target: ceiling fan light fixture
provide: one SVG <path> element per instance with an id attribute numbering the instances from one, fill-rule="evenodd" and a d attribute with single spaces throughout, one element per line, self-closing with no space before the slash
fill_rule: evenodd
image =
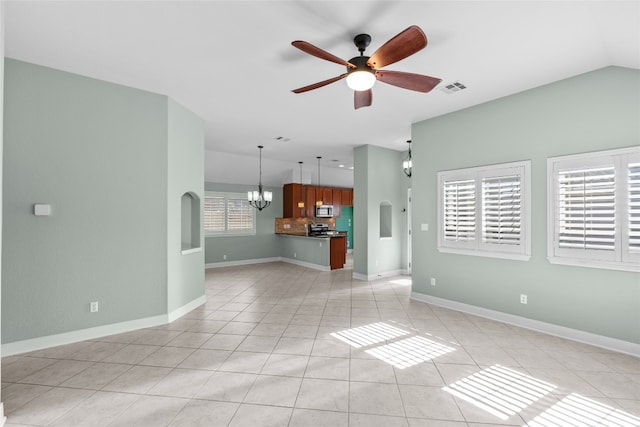
<path id="1" fill-rule="evenodd" d="M 298 40 L 292 42 L 293 46 L 310 55 L 331 62 L 345 66 L 346 72 L 338 76 L 293 90 L 294 93 L 301 93 L 320 88 L 346 78 L 347 86 L 354 91 L 354 109 L 358 109 L 372 105 L 372 89 L 377 79 L 387 84 L 405 89 L 426 93 L 430 91 L 440 83 L 442 79 L 419 74 L 386 70 L 380 71 L 383 67 L 397 62 L 414 54 L 427 46 L 427 38 L 423 31 L 416 25 L 412 25 L 390 39 L 381 46 L 370 56 L 365 56 L 364 52 L 371 42 L 371 36 L 367 34 L 358 34 L 354 39 L 354 43 L 361 55 L 347 61 L 307 42 Z"/>
<path id="2" fill-rule="evenodd" d="M 376 81 L 375 75 L 372 71 L 368 70 L 355 70 L 350 73 L 346 78 L 347 85 L 354 91 L 365 91 L 371 89 L 374 85 Z"/>

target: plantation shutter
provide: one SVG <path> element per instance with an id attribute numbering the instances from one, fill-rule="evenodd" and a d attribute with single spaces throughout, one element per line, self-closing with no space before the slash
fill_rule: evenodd
<path id="1" fill-rule="evenodd" d="M 444 230 L 444 239 L 450 241 L 472 241 L 475 239 L 476 227 L 476 222 L 475 201 L 476 197 L 475 190 L 475 181 L 472 179 L 468 180 L 445 181 L 443 186 Z"/>
<path id="2" fill-rule="evenodd" d="M 225 231 L 225 197 L 205 197 L 204 214 L 204 228 L 205 232 L 220 232 Z"/>
<path id="3" fill-rule="evenodd" d="M 614 166 L 602 167 L 560 171 L 558 177 L 558 244 L 560 248 L 566 248 L 613 251 L 615 247 L 615 174 Z"/>
<path id="4" fill-rule="evenodd" d="M 253 230 L 253 217 L 255 209 L 250 206 L 247 199 L 233 198 L 229 198 L 227 201 L 227 229 L 230 231 Z"/>
<path id="5" fill-rule="evenodd" d="M 636 163 L 634 164 L 629 164 L 628 171 L 628 195 L 629 199 L 628 204 L 629 213 L 628 217 L 629 237 L 629 248 L 630 252 L 640 252 L 640 163 Z"/>
<path id="6" fill-rule="evenodd" d="M 522 197 L 521 178 L 518 174 L 511 176 L 490 177 L 482 179 L 482 241 L 486 243 L 516 245 L 520 244 L 521 238 L 522 216 Z"/>

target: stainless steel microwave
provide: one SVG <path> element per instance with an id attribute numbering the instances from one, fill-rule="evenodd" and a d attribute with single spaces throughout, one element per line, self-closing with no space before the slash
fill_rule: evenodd
<path id="1" fill-rule="evenodd" d="M 318 205 L 320 206 L 316 206 L 315 213 L 315 217 L 322 218 L 329 218 L 333 217 L 333 206 L 331 205 Z"/>

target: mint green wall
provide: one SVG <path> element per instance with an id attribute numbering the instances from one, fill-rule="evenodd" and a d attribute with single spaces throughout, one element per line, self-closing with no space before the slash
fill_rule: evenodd
<path id="1" fill-rule="evenodd" d="M 175 146 L 179 130 L 187 132 L 186 140 L 191 144 L 199 130 L 186 130 L 195 120 L 163 96 L 23 62 L 7 59 L 5 71 L 3 242 L 2 264 L 2 341 L 6 343 L 166 314 L 168 309 L 168 238 L 180 225 L 168 224 L 169 154 L 169 132 Z M 33 203 L 52 204 L 52 215 L 47 217 L 33 215 Z M 89 301 L 100 301 L 100 312 L 89 313 Z M 185 159 L 172 161 L 176 172 L 188 168 L 181 163 Z M 202 152 L 194 168 L 202 167 Z"/>
<path id="2" fill-rule="evenodd" d="M 204 295 L 204 256 L 202 224 L 201 215 L 197 215 L 198 224 L 191 224 L 191 218 L 188 218 L 190 227 L 195 225 L 200 235 L 201 251 L 184 254 L 181 253 L 182 241 L 182 197 L 186 192 L 199 197 L 198 212 L 202 212 L 204 197 L 204 129 L 202 120 L 184 107 L 169 99 L 168 104 L 168 158 L 167 239 L 168 313 Z"/>
<path id="3" fill-rule="evenodd" d="M 370 276 L 403 270 L 403 253 L 406 257 L 406 213 L 401 212 L 406 206 L 406 191 L 409 181 L 402 171 L 401 164 L 406 153 L 370 145 L 356 147 L 354 152 L 354 273 Z M 388 239 L 380 239 L 380 202 L 390 202 L 392 206 L 392 237 Z"/>
<path id="4" fill-rule="evenodd" d="M 1 279 L 2 265 L 1 259 L 2 247 L 2 196 L 3 156 L 3 107 L 4 103 L 0 103 L 0 344 L 1 342 L 1 331 L 2 327 L 1 314 L 1 297 L 2 283 Z M 4 1 L 0 5 L 0 100 L 4 99 L 4 47 Z M 4 414 L 1 392 L 0 393 L 0 423 L 2 423 Z M 1 362 L 0 364 L 0 379 L 1 377 Z"/>
<path id="5" fill-rule="evenodd" d="M 369 235 L 368 230 L 369 222 L 368 203 L 369 173 L 368 150 L 366 145 L 359 146 L 354 149 L 354 188 L 353 201 L 354 213 L 353 242 L 353 273 L 360 275 L 367 276 L 369 267 L 367 250 L 369 243 Z"/>
<path id="6" fill-rule="evenodd" d="M 412 130 L 414 163 L 413 187 L 413 291 L 635 343 L 640 343 L 640 276 L 636 273 L 549 264 L 547 260 L 546 217 L 546 162 L 549 157 L 640 145 L 640 70 L 609 67 L 415 124 Z M 436 248 L 437 240 L 436 172 L 444 170 L 523 160 L 532 161 L 532 257 L 526 262 L 439 253 Z M 519 294 L 528 294 L 528 305 L 519 304 Z M 428 232 L 419 231 L 421 222 L 430 225 Z M 429 286 L 430 277 L 436 278 L 437 287 Z"/>
<path id="7" fill-rule="evenodd" d="M 205 237 L 205 264 L 250 260 L 265 258 L 280 257 L 280 242 L 275 234 L 275 218 L 282 217 L 282 187 L 264 187 L 273 193 L 273 199 L 271 205 L 256 214 L 256 222 L 257 234 L 252 236 Z M 205 182 L 205 191 L 233 192 L 246 193 L 257 188 L 257 185 L 243 185 Z M 223 255 L 227 255 L 227 260 L 223 259 Z"/>

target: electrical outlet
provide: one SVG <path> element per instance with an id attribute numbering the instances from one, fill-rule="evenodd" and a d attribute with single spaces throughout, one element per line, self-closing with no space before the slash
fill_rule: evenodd
<path id="1" fill-rule="evenodd" d="M 520 303 L 522 304 L 526 304 L 528 303 L 528 299 L 526 294 L 521 294 L 520 297 Z"/>
<path id="2" fill-rule="evenodd" d="M 430 281 L 431 286 L 436 286 L 436 280 L 433 276 L 432 278 L 431 276 Z"/>
<path id="3" fill-rule="evenodd" d="M 99 305 L 98 301 L 93 301 L 95 302 L 90 302 L 90 312 L 93 313 L 98 312 L 99 310 Z"/>
<path id="4" fill-rule="evenodd" d="M 227 259 L 227 255 L 225 255 L 227 254 L 223 255 L 223 260 L 226 260 Z"/>
<path id="5" fill-rule="evenodd" d="M 295 258 L 297 257 L 297 253 L 295 251 L 293 254 L 294 259 Z"/>

